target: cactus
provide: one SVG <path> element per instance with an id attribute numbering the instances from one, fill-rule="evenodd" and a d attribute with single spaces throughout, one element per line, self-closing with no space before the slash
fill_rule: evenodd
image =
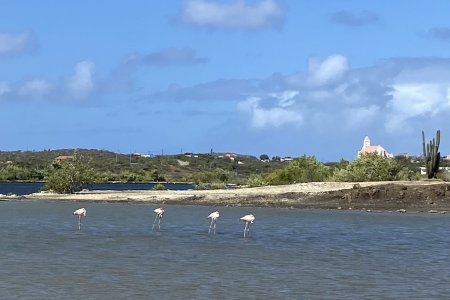
<path id="1" fill-rule="evenodd" d="M 438 173 L 439 169 L 440 156 L 440 152 L 438 152 L 440 143 L 440 130 L 437 130 L 436 134 L 436 138 L 434 138 L 427 144 L 425 144 L 425 135 L 422 130 L 423 150 L 423 155 L 425 162 L 425 166 L 428 179 L 436 178 L 436 174 Z"/>

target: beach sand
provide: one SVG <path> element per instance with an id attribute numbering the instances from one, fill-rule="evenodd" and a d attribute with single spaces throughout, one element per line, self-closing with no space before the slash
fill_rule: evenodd
<path id="1" fill-rule="evenodd" d="M 6 196 L 0 199 L 5 200 L 30 200 L 35 201 L 42 200 L 49 201 L 112 202 L 166 204 L 202 205 L 219 206 L 245 206 L 295 208 L 346 209 L 378 210 L 387 211 L 404 211 L 437 212 L 450 211 L 450 184 L 440 181 L 404 181 L 400 182 L 367 182 L 353 183 L 331 182 L 319 182 L 303 183 L 288 185 L 218 190 L 192 190 L 176 191 L 172 190 L 160 191 L 146 190 L 134 191 L 84 191 L 73 194 L 58 194 L 42 192 L 24 196 Z"/>

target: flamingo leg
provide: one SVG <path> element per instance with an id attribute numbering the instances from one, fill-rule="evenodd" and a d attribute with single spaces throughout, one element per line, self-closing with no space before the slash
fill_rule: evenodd
<path id="1" fill-rule="evenodd" d="M 81 215 L 77 216 L 79 217 L 78 225 L 78 229 L 80 232 L 81 228 Z"/>
<path id="2" fill-rule="evenodd" d="M 215 235 L 216 233 L 216 220 L 214 223 L 214 231 L 213 229 Z"/>
<path id="3" fill-rule="evenodd" d="M 246 222 L 244 230 L 244 239 L 246 236 L 247 229 L 248 225 L 248 222 Z"/>
<path id="4" fill-rule="evenodd" d="M 156 222 L 158 218 L 158 216 L 156 215 L 153 223 L 152 230 L 153 231 L 156 224 Z"/>
<path id="5" fill-rule="evenodd" d="M 161 218 L 163 217 L 159 217 L 158 220 L 158 232 L 160 230 L 160 226 Z"/>
<path id="6" fill-rule="evenodd" d="M 214 220 L 212 218 L 211 221 L 209 228 L 208 234 L 210 234 L 213 224 Z"/>

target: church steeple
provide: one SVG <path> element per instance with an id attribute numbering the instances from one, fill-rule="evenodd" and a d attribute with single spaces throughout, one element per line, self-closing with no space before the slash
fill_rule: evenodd
<path id="1" fill-rule="evenodd" d="M 363 144 L 363 148 L 369 147 L 371 144 L 370 138 L 367 136 L 365 136 Z"/>

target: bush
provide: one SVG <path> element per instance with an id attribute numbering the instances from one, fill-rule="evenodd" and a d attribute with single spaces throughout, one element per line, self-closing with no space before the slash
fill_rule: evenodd
<path id="1" fill-rule="evenodd" d="M 196 184 L 195 187 L 196 190 L 205 190 L 222 189 L 226 189 L 227 187 L 225 183 L 198 183 L 200 184 Z"/>
<path id="2" fill-rule="evenodd" d="M 160 183 L 157 184 L 156 183 L 153 187 L 153 190 L 159 190 L 157 191 L 165 190 L 167 189 L 165 185 Z"/>
<path id="3" fill-rule="evenodd" d="M 255 187 L 264 186 L 268 185 L 267 181 L 263 178 L 265 177 L 261 175 L 251 175 L 248 179 L 246 183 L 249 187 Z"/>
<path id="4" fill-rule="evenodd" d="M 324 165 L 317 160 L 314 156 L 308 156 L 304 155 L 304 156 L 296 159 L 290 162 L 288 166 L 282 169 L 279 169 L 267 174 L 263 175 L 262 180 L 254 177 L 254 183 L 259 183 L 264 184 L 276 185 L 297 183 L 308 182 L 317 182 L 324 181 L 330 176 L 330 172 L 329 168 Z"/>
<path id="5" fill-rule="evenodd" d="M 90 184 L 94 181 L 94 172 L 90 165 L 89 161 L 86 160 L 75 152 L 72 159 L 53 166 L 50 172 L 49 176 L 47 176 L 45 186 L 44 184 L 43 190 L 51 190 L 57 193 L 72 193 L 81 189 L 83 185 Z"/>
<path id="6" fill-rule="evenodd" d="M 410 180 L 416 178 L 415 173 L 407 168 L 402 168 L 395 160 L 375 154 L 367 154 L 359 157 L 355 160 L 349 163 L 347 167 L 343 169 L 337 169 L 331 179 L 334 181 L 353 182 L 376 181 Z"/>
<path id="7" fill-rule="evenodd" d="M 188 180 L 190 180 L 197 184 L 204 183 L 227 183 L 230 177 L 230 172 L 226 170 L 219 168 L 217 168 L 213 171 L 201 172 L 193 174 Z"/>

